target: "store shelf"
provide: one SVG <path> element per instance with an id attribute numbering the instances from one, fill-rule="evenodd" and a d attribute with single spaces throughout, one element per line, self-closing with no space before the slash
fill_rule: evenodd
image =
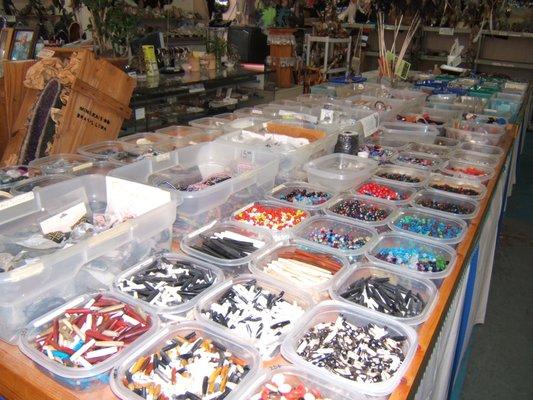
<path id="1" fill-rule="evenodd" d="M 445 62 L 447 61 L 447 57 L 446 56 L 442 56 L 430 55 L 422 54 L 420 57 L 421 60 L 430 61 L 434 61 Z"/>
<path id="2" fill-rule="evenodd" d="M 533 70 L 533 63 L 529 63 L 513 62 L 503 61 L 484 59 L 476 59 L 475 63 L 479 65 L 486 65 L 500 67 L 518 69 L 522 69 Z"/>
<path id="3" fill-rule="evenodd" d="M 345 23 L 341 26 L 346 29 L 376 29 L 377 25 L 373 23 L 355 23 L 353 24 Z M 384 29 L 387 30 L 393 31 L 397 28 L 393 25 L 384 25 Z M 407 31 L 409 28 L 409 26 L 403 25 L 401 25 L 399 30 L 402 31 Z"/>
<path id="4" fill-rule="evenodd" d="M 435 32 L 445 36 L 447 35 L 452 36 L 455 34 L 470 34 L 472 29 L 468 28 L 455 28 L 435 27 L 425 26 L 421 28 L 423 32 Z M 452 32 L 454 33 L 449 33 Z"/>
<path id="5" fill-rule="evenodd" d="M 510 31 L 486 30 L 482 30 L 482 34 L 486 36 L 497 37 L 516 37 L 529 38 L 533 38 L 533 33 L 531 32 L 514 32 Z"/>
<path id="6" fill-rule="evenodd" d="M 313 42 L 328 43 L 349 43 L 351 39 L 350 37 L 346 38 L 337 38 L 326 36 L 327 37 L 317 36 L 308 36 L 309 41 Z"/>

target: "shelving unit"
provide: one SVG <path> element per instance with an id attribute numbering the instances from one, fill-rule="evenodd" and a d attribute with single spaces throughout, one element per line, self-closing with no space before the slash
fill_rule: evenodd
<path id="1" fill-rule="evenodd" d="M 306 35 L 305 39 L 306 49 L 306 65 L 310 65 L 311 48 L 313 43 L 323 43 L 325 47 L 324 50 L 324 62 L 322 72 L 326 74 L 335 74 L 348 71 L 350 59 L 351 59 L 351 38 L 337 38 L 316 36 Z M 347 44 L 347 51 L 344 66 L 330 69 L 328 66 L 329 60 L 330 62 L 331 51 L 334 45 L 340 45 Z"/>

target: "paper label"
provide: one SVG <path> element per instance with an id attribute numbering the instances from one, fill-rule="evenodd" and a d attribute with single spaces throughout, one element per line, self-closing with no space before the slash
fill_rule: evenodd
<path id="1" fill-rule="evenodd" d="M 143 107 L 141 108 L 136 108 L 135 111 L 135 119 L 138 120 L 145 119 L 145 108 Z"/>
<path id="2" fill-rule="evenodd" d="M 377 131 L 379 124 L 379 113 L 376 112 L 359 120 L 358 122 L 360 123 L 362 127 L 363 135 L 366 137 L 371 135 Z"/>
<path id="3" fill-rule="evenodd" d="M 400 78 L 404 80 L 407 79 L 408 75 L 411 65 L 410 63 L 404 60 L 401 61 L 401 62 L 396 65 L 395 71 L 395 75 L 400 77 Z"/>
<path id="4" fill-rule="evenodd" d="M 325 121 L 329 123 L 333 122 L 334 114 L 334 110 L 327 109 L 323 109 L 321 110 L 320 121 Z"/>
<path id="5" fill-rule="evenodd" d="M 30 201 L 34 199 L 34 193 L 32 192 L 28 192 L 0 202 L 0 211 L 3 210 L 7 209 L 22 203 Z"/>
<path id="6" fill-rule="evenodd" d="M 62 232 L 64 233 L 72 231 L 72 226 L 76 224 L 82 217 L 86 216 L 87 212 L 86 205 L 82 202 L 72 207 L 41 222 L 40 225 L 42 231 L 45 235 L 52 232 Z"/>
<path id="7" fill-rule="evenodd" d="M 454 34 L 454 28 L 452 28 L 440 27 L 438 33 L 440 34 L 438 35 L 442 35 L 453 36 Z"/>
<path id="8" fill-rule="evenodd" d="M 42 48 L 44 49 L 40 50 L 37 56 L 37 58 L 44 59 L 52 58 L 54 56 L 55 52 L 56 51 L 46 48 Z"/>
<path id="9" fill-rule="evenodd" d="M 92 162 L 88 162 L 86 163 L 80 164 L 76 166 L 73 167 L 72 170 L 74 172 L 89 168 L 93 166 L 93 164 Z"/>

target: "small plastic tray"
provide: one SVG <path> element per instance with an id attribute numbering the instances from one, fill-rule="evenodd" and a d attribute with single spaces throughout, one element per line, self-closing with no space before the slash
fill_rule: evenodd
<path id="1" fill-rule="evenodd" d="M 396 136 L 402 140 L 431 144 L 439 132 L 437 128 L 431 125 L 403 122 L 383 122 L 380 127 L 384 134 Z"/>
<path id="2" fill-rule="evenodd" d="M 455 245 L 461 242 L 465 236 L 468 226 L 464 220 L 452 217 L 445 217 L 440 214 L 418 209 L 400 209 L 396 211 L 394 216 L 388 224 L 389 228 L 393 231 L 404 232 L 443 244 Z M 412 217 L 431 218 L 435 220 L 439 223 L 441 223 L 459 230 L 456 237 L 451 238 L 441 238 L 427 234 L 419 233 L 414 231 L 403 229 L 397 223 L 403 216 Z"/>
<path id="3" fill-rule="evenodd" d="M 399 185 L 403 185 L 409 187 L 417 188 L 425 186 L 429 178 L 429 172 L 419 169 L 392 164 L 381 165 L 374 173 L 373 179 L 377 181 L 382 181 L 387 183 L 391 183 Z M 386 174 L 394 173 L 408 175 L 408 176 L 418 178 L 420 182 L 409 182 L 396 180 L 387 178 L 380 176 L 380 174 Z"/>
<path id="4" fill-rule="evenodd" d="M 359 280 L 372 277 L 377 278 L 388 278 L 390 283 L 395 285 L 398 284 L 403 286 L 414 293 L 419 294 L 426 305 L 420 314 L 414 317 L 398 317 L 383 313 L 389 317 L 414 327 L 418 326 L 428 319 L 437 301 L 438 295 L 438 289 L 431 280 L 422 278 L 416 278 L 393 271 L 388 266 L 370 263 L 360 265 L 354 269 L 336 279 L 329 291 L 332 299 L 337 301 L 344 302 L 359 308 L 367 308 L 363 306 L 346 299 L 341 296 L 348 288 L 351 284 Z"/>
<path id="5" fill-rule="evenodd" d="M 414 329 L 382 314 L 336 301 L 326 301 L 316 306 L 305 315 L 282 343 L 282 355 L 295 365 L 303 367 L 314 375 L 325 377 L 332 383 L 352 392 L 361 393 L 372 396 L 386 396 L 393 392 L 400 382 L 408 367 L 416 351 L 417 345 L 417 335 Z M 393 335 L 405 336 L 407 341 L 404 351 L 405 357 L 397 372 L 389 379 L 383 382 L 371 384 L 367 383 L 360 383 L 343 378 L 323 368 L 318 367 L 302 359 L 296 352 L 300 340 L 308 331 L 318 324 L 328 322 L 334 322 L 339 315 L 343 315 L 349 322 L 357 326 L 361 326 L 371 323 L 387 327 Z"/>
<path id="6" fill-rule="evenodd" d="M 189 125 L 204 130 L 219 130 L 223 129 L 225 125 L 229 122 L 227 119 L 223 119 L 214 117 L 206 117 L 204 118 L 196 119 L 189 122 Z"/>
<path id="7" fill-rule="evenodd" d="M 209 325 L 209 326 L 216 327 L 218 331 L 223 332 L 227 335 L 238 339 L 242 342 L 256 347 L 257 340 L 236 334 L 233 329 L 228 328 L 210 319 L 202 314 L 202 310 L 208 310 L 212 304 L 216 302 L 237 284 L 244 284 L 251 281 L 255 281 L 258 285 L 276 295 L 282 294 L 282 298 L 291 303 L 299 305 L 305 312 L 311 308 L 314 303 L 312 298 L 306 293 L 300 290 L 294 285 L 277 281 L 270 278 L 255 275 L 247 274 L 238 276 L 225 281 L 219 285 L 206 296 L 199 301 L 195 308 L 195 315 L 196 319 Z M 285 335 L 279 335 L 275 343 L 281 343 Z M 292 321 L 293 326 L 297 323 L 300 317 Z M 294 316 L 287 316 L 288 319 Z"/>
<path id="8" fill-rule="evenodd" d="M 262 109 L 261 108 L 253 107 L 246 107 L 235 110 L 233 113 L 236 118 L 243 118 L 251 116 L 259 116 L 263 115 Z"/>
<path id="9" fill-rule="evenodd" d="M 317 184 L 335 190 L 341 191 L 355 187 L 371 176 L 378 166 L 376 161 L 366 158 L 340 153 L 334 153 L 313 160 L 307 163 L 304 167 L 308 175 L 308 181 L 313 184 Z"/>
<path id="10" fill-rule="evenodd" d="M 456 252 L 452 247 L 413 235 L 402 232 L 389 232 L 381 234 L 367 254 L 368 259 L 379 264 L 384 264 L 390 266 L 396 271 L 398 270 L 405 274 L 432 279 L 439 280 L 448 276 L 455 267 Z M 380 249 L 391 247 L 406 249 L 418 249 L 423 252 L 432 253 L 441 256 L 448 262 L 447 266 L 443 271 L 433 272 L 427 272 L 411 269 L 406 265 L 390 263 L 380 259 L 376 255 Z"/>
<path id="11" fill-rule="evenodd" d="M 137 345 L 157 332 L 159 325 L 157 315 L 141 307 L 144 312 L 150 316 L 152 325 L 148 330 L 123 349 L 107 359 L 89 368 L 75 368 L 62 365 L 50 359 L 34 347 L 34 340 L 39 334 L 49 328 L 53 319 L 64 314 L 65 310 L 83 305 L 99 293 L 90 293 L 78 297 L 49 312 L 43 316 L 34 320 L 22 331 L 18 345 L 21 351 L 35 363 L 48 375 L 65 386 L 77 390 L 92 390 L 109 383 L 109 372 L 113 367 L 130 355 Z M 131 305 L 125 296 L 110 292 L 100 292 L 106 297 L 112 298 Z"/>
<path id="12" fill-rule="evenodd" d="M 15 196 L 33 191 L 34 189 L 43 188 L 57 183 L 66 181 L 72 179 L 73 177 L 72 175 L 60 174 L 54 175 L 48 175 L 38 176 L 21 181 L 14 184 L 11 188 L 10 193 Z"/>
<path id="13" fill-rule="evenodd" d="M 442 164 L 442 157 L 436 156 L 430 154 L 411 151 L 401 151 L 390 160 L 394 164 L 399 165 L 426 170 L 427 171 L 438 170 Z M 402 160 L 403 157 L 410 157 L 418 159 L 427 160 L 428 165 L 423 165 Z"/>
<path id="14" fill-rule="evenodd" d="M 438 138 L 437 136 L 432 144 L 437 145 L 443 147 L 449 148 L 450 150 L 451 151 L 455 149 L 459 146 L 460 142 L 459 140 L 451 138 L 438 136 Z"/>
<path id="15" fill-rule="evenodd" d="M 333 199 L 332 205 L 325 209 L 325 214 L 335 216 L 352 221 L 357 221 L 364 224 L 375 227 L 386 226 L 396 208 L 396 206 L 387 201 L 364 195 L 341 194 Z M 366 221 L 363 219 L 357 219 L 337 213 L 333 211 L 337 205 L 346 200 L 357 200 L 367 205 L 378 208 L 386 212 L 386 217 L 379 221 Z"/>
<path id="16" fill-rule="evenodd" d="M 477 164 L 483 166 L 493 167 L 493 168 L 497 166 L 500 160 L 500 156 L 489 155 L 470 151 L 462 150 L 455 150 L 451 155 L 451 159 L 463 161 L 468 163 Z M 465 144 L 470 144 L 469 142 Z"/>
<path id="17" fill-rule="evenodd" d="M 168 325 L 159 330 L 157 333 L 141 343 L 112 370 L 110 383 L 113 393 L 122 400 L 140 400 L 144 399 L 127 388 L 123 383 L 123 379 L 130 368 L 140 357 L 145 357 L 161 350 L 167 340 L 171 339 L 178 335 L 184 337 L 193 332 L 196 332 L 197 336 L 212 340 L 225 348 L 235 356 L 246 361 L 250 369 L 248 373 L 239 383 L 237 387 L 227 398 L 228 400 L 239 398 L 238 393 L 246 387 L 253 380 L 257 373 L 260 363 L 260 359 L 259 355 L 255 349 L 229 335 L 217 328 L 204 323 L 193 321 L 186 321 L 176 324 Z"/>
<path id="18" fill-rule="evenodd" d="M 82 164 L 72 168 L 72 175 L 77 176 L 96 174 L 106 175 L 113 170 L 122 166 L 124 164 L 111 160 L 98 160 L 97 160 Z"/>
<path id="19" fill-rule="evenodd" d="M 238 267 L 244 265 L 248 265 L 255 255 L 272 245 L 274 241 L 271 234 L 262 229 L 258 229 L 250 225 L 246 226 L 236 222 L 220 222 L 214 221 L 209 224 L 184 236 L 179 244 L 182 251 L 189 255 L 204 261 L 218 266 L 224 269 L 234 267 Z M 192 247 L 199 241 L 199 235 L 204 235 L 208 236 L 222 231 L 230 231 L 250 238 L 254 240 L 258 240 L 265 243 L 262 247 L 245 257 L 239 259 L 231 260 L 216 257 L 202 252 Z"/>
<path id="20" fill-rule="evenodd" d="M 130 303 L 141 306 L 145 309 L 155 314 L 160 315 L 172 314 L 173 315 L 183 315 L 193 308 L 198 301 L 207 293 L 218 284 L 224 280 L 224 273 L 218 267 L 182 254 L 174 253 L 166 253 L 161 256 L 172 262 L 178 261 L 191 263 L 199 270 L 207 271 L 212 273 L 214 278 L 212 285 L 193 298 L 175 306 L 171 306 L 167 307 L 152 305 L 141 299 L 136 299 L 128 293 L 119 289 L 119 282 L 125 280 L 149 267 L 159 256 L 151 257 L 129 268 L 115 278 L 111 288 L 113 292 L 117 292 L 127 297 Z"/>
<path id="21" fill-rule="evenodd" d="M 167 127 L 161 128 L 155 131 L 157 133 L 167 135 L 179 139 L 188 138 L 189 136 L 193 136 L 198 135 L 203 133 L 203 130 L 201 129 L 190 126 L 173 125 Z"/>
<path id="22" fill-rule="evenodd" d="M 298 226 L 294 233 L 295 237 L 301 240 L 323 249 L 332 250 L 347 257 L 350 260 L 365 253 L 372 244 L 378 234 L 374 228 L 363 223 L 355 222 L 356 220 L 338 217 L 334 215 L 318 215 L 308 219 Z M 324 229 L 328 230 L 332 229 L 335 233 L 352 235 L 354 237 L 364 237 L 368 238 L 365 244 L 356 249 L 343 249 L 336 247 L 334 243 L 331 245 L 318 243 L 310 238 L 314 231 Z"/>
<path id="23" fill-rule="evenodd" d="M 489 180 L 494 176 L 495 172 L 494 168 L 487 166 L 483 166 L 479 164 L 466 162 L 461 160 L 454 159 L 446 161 L 441 168 L 442 173 L 454 176 L 459 177 L 485 182 Z M 475 175 L 469 174 L 465 172 L 459 171 L 454 171 L 449 168 L 459 168 L 463 169 L 468 168 L 474 168 L 480 171 L 483 171 L 483 175 Z"/>
<path id="24" fill-rule="evenodd" d="M 431 190 L 426 189 L 418 192 L 411 201 L 410 205 L 414 208 L 426 211 L 447 217 L 454 217 L 466 220 L 470 220 L 477 216 L 479 209 L 479 204 L 477 201 L 463 198 L 464 197 L 450 194 L 444 194 Z M 420 203 L 427 200 L 448 203 L 463 207 L 467 207 L 472 211 L 466 214 L 454 213 L 439 210 L 421 205 Z"/>
<path id="25" fill-rule="evenodd" d="M 506 125 L 484 123 L 474 120 L 457 120 L 452 123 L 453 127 L 458 129 L 488 134 L 489 135 L 493 135 L 499 139 L 505 134 L 506 130 Z"/>
<path id="26" fill-rule="evenodd" d="M 365 142 L 371 144 L 376 144 L 384 147 L 393 149 L 397 151 L 401 151 L 406 149 L 410 142 L 405 140 L 402 140 L 398 137 L 393 135 L 382 133 L 378 133 L 370 136 Z"/>
<path id="27" fill-rule="evenodd" d="M 357 186 L 353 191 L 353 193 L 366 197 L 366 198 L 377 199 L 387 203 L 392 204 L 396 206 L 400 206 L 407 205 L 410 201 L 418 189 L 395 183 L 385 182 L 378 180 L 374 179 L 370 179 Z M 380 198 L 365 194 L 359 192 L 359 188 L 367 183 L 372 183 L 387 187 L 393 190 L 399 194 L 401 198 L 398 200 L 392 200 Z"/>
<path id="28" fill-rule="evenodd" d="M 87 145 L 82 147 L 78 148 L 77 152 L 82 155 L 90 157 L 97 159 L 105 160 L 109 160 L 118 153 L 125 152 L 126 148 L 125 143 L 117 140 L 112 141 L 105 141 Z"/>
<path id="29" fill-rule="evenodd" d="M 312 242 L 296 239 L 294 240 L 279 242 L 265 250 L 251 261 L 250 266 L 250 271 L 255 275 L 271 279 L 282 284 L 294 285 L 308 294 L 318 295 L 329 288 L 334 277 L 344 274 L 350 266 L 344 254 L 335 251 L 331 248 L 327 246 L 318 246 Z M 339 265 L 339 269 L 327 280 L 321 283 L 313 285 L 307 285 L 299 280 L 292 280 L 289 278 L 282 278 L 274 276 L 265 271 L 270 261 L 278 259 L 280 252 L 300 249 L 310 253 L 314 253 L 320 255 L 325 255 L 333 257 Z"/>
<path id="30" fill-rule="evenodd" d="M 40 175 L 40 170 L 24 165 L 13 165 L 11 166 L 1 167 L 0 169 L 1 173 L 7 173 L 8 171 L 19 170 L 21 171 L 18 173 L 22 173 L 28 175 L 16 181 L 7 182 L 3 183 L 0 182 L 0 191 L 4 191 L 9 192 L 12 186 L 20 182 Z"/>
<path id="31" fill-rule="evenodd" d="M 503 157 L 504 153 L 503 149 L 497 146 L 485 145 L 467 142 L 460 144 L 461 150 L 495 157 L 499 158 Z"/>
<path id="32" fill-rule="evenodd" d="M 150 148 L 155 145 L 160 144 L 165 144 L 173 142 L 170 136 L 158 133 L 150 132 L 143 132 L 125 136 L 123 136 L 117 140 L 125 143 L 130 146 L 141 148 Z"/>
<path id="33" fill-rule="evenodd" d="M 485 197 L 487 189 L 480 181 L 467 178 L 448 176 L 437 173 L 431 174 L 427 185 L 427 189 L 448 195 L 453 195 L 465 199 L 480 200 Z M 445 184 L 457 188 L 465 188 L 474 190 L 479 193 L 475 195 L 468 195 L 440 189 L 434 187 L 434 185 L 440 185 Z"/>
<path id="34" fill-rule="evenodd" d="M 232 121 L 230 121 L 222 127 L 223 131 L 227 133 L 258 126 L 263 126 L 264 123 L 268 121 L 268 119 L 264 117 L 258 116 L 250 116 L 248 117 L 238 118 Z"/>
<path id="35" fill-rule="evenodd" d="M 448 147 L 433 144 L 417 143 L 410 143 L 406 150 L 410 152 L 414 152 L 427 154 L 439 157 L 446 158 L 448 157 L 451 151 Z"/>
<path id="36" fill-rule="evenodd" d="M 29 166 L 40 170 L 43 175 L 64 174 L 71 174 L 79 168 L 95 160 L 93 158 L 77 154 L 56 154 L 33 160 L 29 164 Z"/>
<path id="37" fill-rule="evenodd" d="M 304 182 L 288 182 L 277 186 L 267 193 L 265 197 L 266 199 L 278 202 L 287 205 L 294 206 L 307 211 L 312 212 L 318 211 L 327 207 L 330 205 L 337 192 L 327 188 L 325 188 Z M 293 202 L 281 199 L 282 196 L 286 195 L 296 189 L 302 189 L 313 192 L 323 192 L 329 194 L 330 198 L 326 201 L 322 203 L 314 205 L 308 205 L 301 202 Z"/>

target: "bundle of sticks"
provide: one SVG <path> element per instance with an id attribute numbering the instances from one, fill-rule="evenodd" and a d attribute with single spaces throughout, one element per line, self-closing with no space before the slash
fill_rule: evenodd
<path id="1" fill-rule="evenodd" d="M 396 46 L 403 17 L 403 15 L 397 20 L 395 20 L 393 42 L 390 50 L 387 49 L 385 41 L 385 33 L 384 14 L 379 11 L 377 23 L 379 48 L 379 64 L 380 76 L 388 77 L 392 82 L 397 71 L 397 67 L 401 65 L 407 50 L 421 22 L 418 12 L 411 22 L 408 29 L 398 55 L 396 55 Z M 387 52 L 389 51 L 395 56 L 391 59 L 387 60 Z"/>

